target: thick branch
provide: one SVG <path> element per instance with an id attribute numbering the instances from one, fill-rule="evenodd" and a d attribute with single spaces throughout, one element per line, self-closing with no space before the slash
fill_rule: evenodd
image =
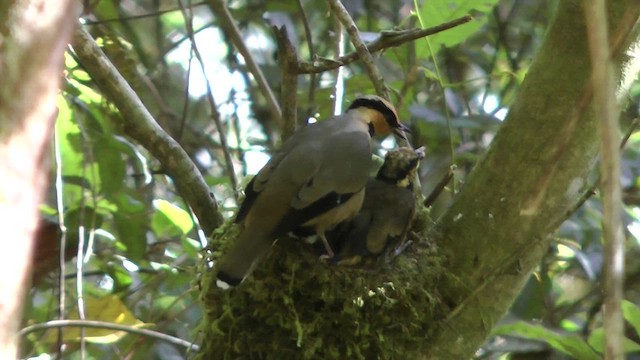
<path id="1" fill-rule="evenodd" d="M 0 277 L 0 359 L 16 359 L 18 346 L 17 332 L 20 326 L 25 293 L 29 287 L 29 268 L 33 240 L 36 234 L 39 215 L 39 207 L 47 187 L 51 133 L 56 117 L 55 103 L 64 64 L 63 55 L 74 25 L 69 19 L 74 13 L 74 1 L 19 0 L 0 3 L 0 115 L 0 218 L 3 222 L 0 231 L 4 246 L 0 254 L 0 270 L 4 276 Z"/>
<path id="2" fill-rule="evenodd" d="M 80 28 L 75 32 L 73 44 L 74 50 L 81 63 L 106 96 L 120 111 L 123 117 L 126 134 L 130 136 L 145 147 L 152 155 L 158 159 L 174 182 L 178 191 L 190 205 L 198 218 L 206 234 L 210 235 L 223 221 L 214 198 L 197 168 L 186 153 L 175 140 L 170 137 L 157 123 L 137 95 L 97 45 L 91 36 L 86 30 Z"/>
<path id="3" fill-rule="evenodd" d="M 490 330 L 507 310 L 547 249 L 555 227 L 587 184 L 587 177 L 598 151 L 597 122 L 592 103 L 593 93 L 584 17 L 575 15 L 583 10 L 581 0 L 561 1 L 557 13 L 505 122 L 493 141 L 491 150 L 477 167 L 440 223 L 438 244 L 450 257 L 449 268 L 461 284 L 442 284 L 442 291 L 455 308 L 441 326 L 441 333 L 427 345 L 426 359 L 469 358 L 482 343 Z M 608 2 L 613 55 L 617 67 L 621 66 L 628 41 L 628 36 L 640 12 L 640 3 L 634 0 Z"/>

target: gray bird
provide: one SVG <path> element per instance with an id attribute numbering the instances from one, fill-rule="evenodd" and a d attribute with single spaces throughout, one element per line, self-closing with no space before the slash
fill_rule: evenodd
<path id="1" fill-rule="evenodd" d="M 363 96 L 355 99 L 344 114 L 302 128 L 290 137 L 250 182 L 245 189 L 245 198 L 234 221 L 243 225 L 235 242 L 219 262 L 216 286 L 225 289 L 237 285 L 248 275 L 256 264 L 267 252 L 277 238 L 299 227 L 312 228 L 325 246 L 328 255 L 334 255 L 325 237 L 325 231 L 339 223 L 353 218 L 361 207 L 371 162 L 372 151 L 371 142 L 372 136 L 388 134 L 393 132 L 402 137 L 407 128 L 400 123 L 393 105 L 378 96 Z"/>
<path id="2" fill-rule="evenodd" d="M 364 202 L 359 212 L 351 221 L 343 223 L 333 232 L 329 236 L 334 246 L 340 249 L 337 255 L 330 260 L 335 264 L 348 266 L 359 265 L 367 260 L 377 260 L 389 250 L 398 246 L 404 242 L 415 212 L 415 199 L 412 187 L 412 182 L 420 160 L 425 156 L 424 147 L 415 150 L 404 147 L 391 150 L 386 154 L 384 163 L 374 179 L 370 179 L 366 185 Z"/>

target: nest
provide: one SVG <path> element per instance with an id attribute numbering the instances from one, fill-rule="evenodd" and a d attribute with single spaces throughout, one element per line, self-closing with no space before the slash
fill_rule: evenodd
<path id="1" fill-rule="evenodd" d="M 197 359 L 404 359 L 417 358 L 422 353 L 425 341 L 444 309 L 436 285 L 447 277 L 442 265 L 443 260 L 434 244 L 427 239 L 427 226 L 430 222 L 427 211 L 422 209 L 417 212 L 415 225 L 410 234 L 411 245 L 400 255 L 373 268 L 357 269 L 330 265 L 320 260 L 318 250 L 313 246 L 292 238 L 279 239 L 251 276 L 236 288 L 224 292 L 215 286 L 215 262 L 237 236 L 238 226 L 229 223 L 218 229 L 211 239 L 210 248 L 201 268 L 201 297 L 206 314 L 199 329 L 204 340 Z"/>

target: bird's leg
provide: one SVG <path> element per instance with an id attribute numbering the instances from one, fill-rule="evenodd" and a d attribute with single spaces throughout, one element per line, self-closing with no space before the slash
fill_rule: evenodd
<path id="1" fill-rule="evenodd" d="M 330 246 L 328 241 L 324 233 L 324 231 L 318 232 L 317 236 L 321 239 L 327 253 L 326 257 L 327 256 L 329 258 L 333 258 L 335 254 Z"/>
<path id="2" fill-rule="evenodd" d="M 405 240 L 394 249 L 393 253 L 393 257 L 395 257 L 399 255 L 405 251 L 411 244 L 412 246 L 413 241 L 409 240 Z"/>

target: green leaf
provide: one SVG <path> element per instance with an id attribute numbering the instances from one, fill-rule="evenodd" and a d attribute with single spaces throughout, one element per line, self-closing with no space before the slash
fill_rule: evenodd
<path id="1" fill-rule="evenodd" d="M 574 358 L 585 360 L 597 360 L 601 358 L 583 339 L 576 335 L 572 334 L 561 334 L 548 329 L 540 325 L 536 325 L 524 322 L 517 322 L 511 324 L 503 325 L 496 328 L 492 333 L 494 335 L 505 335 L 521 337 L 534 340 L 538 340 L 546 342 L 555 349 Z"/>
<path id="2" fill-rule="evenodd" d="M 96 297 L 85 294 L 84 298 L 85 310 L 88 314 L 91 314 L 91 320 L 101 321 L 115 324 L 132 326 L 138 328 L 147 326 L 137 318 L 117 296 L 113 295 L 102 297 Z M 92 343 L 107 344 L 115 343 L 128 334 L 127 332 L 109 329 L 93 328 L 86 328 L 83 335 L 85 340 Z M 80 328 L 72 327 L 65 330 L 63 340 L 70 342 L 75 342 L 81 340 L 81 336 Z M 57 339 L 57 331 L 47 331 L 44 340 L 48 343 L 56 343 Z M 69 319 L 75 320 L 80 318 L 76 307 L 72 307 L 68 315 Z"/>
<path id="3" fill-rule="evenodd" d="M 426 78 L 429 79 L 433 80 L 438 81 L 439 79 L 436 73 L 433 71 L 427 68 L 422 67 L 421 69 Z"/>
<path id="4" fill-rule="evenodd" d="M 107 137 L 105 136 L 95 142 L 94 149 L 94 156 L 99 165 L 99 174 L 102 186 L 101 191 L 108 195 L 123 192 L 125 173 L 125 163 L 119 150 L 119 143 L 111 137 Z"/>
<path id="5" fill-rule="evenodd" d="M 177 296 L 165 295 L 154 299 L 152 305 L 154 311 L 164 314 L 166 316 L 176 316 L 186 308 L 184 298 L 181 296 Z"/>
<path id="6" fill-rule="evenodd" d="M 622 304 L 622 308 L 624 319 L 632 325 L 638 335 L 640 335 L 640 307 L 629 301 L 623 300 Z"/>
<path id="7" fill-rule="evenodd" d="M 432 49 L 436 54 L 443 47 L 450 47 L 458 44 L 465 40 L 478 31 L 488 20 L 490 12 L 499 0 L 430 0 L 424 2 L 422 6 L 417 8 L 417 12 L 423 28 L 429 28 L 455 19 L 467 15 L 473 14 L 473 20 L 464 24 L 428 37 L 429 46 L 425 41 L 418 41 L 416 51 L 418 58 L 429 57 Z"/>
<path id="8" fill-rule="evenodd" d="M 107 271 L 109 275 L 114 281 L 114 291 L 117 292 L 122 290 L 126 290 L 132 283 L 131 274 L 125 269 L 119 265 L 108 266 Z"/>
<path id="9" fill-rule="evenodd" d="M 57 143 L 57 150 L 60 155 L 63 177 L 77 177 L 80 182 L 87 182 L 81 175 L 83 155 L 81 145 L 80 129 L 74 120 L 72 111 L 66 99 L 62 96 L 58 96 L 57 100 L 58 114 L 56 121 Z M 64 197 L 65 201 L 74 201 L 74 199 L 80 199 L 82 192 L 82 188 L 73 186 L 64 186 Z"/>
<path id="10" fill-rule="evenodd" d="M 126 246 L 126 252 L 131 261 L 135 262 L 141 260 L 146 250 L 147 244 L 146 233 L 148 229 L 148 225 L 149 219 L 144 204 L 136 199 L 125 194 L 121 194 L 114 199 L 118 207 L 118 211 L 112 214 L 117 233 L 117 241 Z"/>
<path id="11" fill-rule="evenodd" d="M 191 256 L 196 257 L 197 255 L 202 249 L 200 242 L 197 241 L 193 239 L 187 237 L 183 237 L 181 241 L 183 249 L 184 249 L 187 254 Z"/>
<path id="12" fill-rule="evenodd" d="M 100 105 L 105 101 L 101 94 L 97 92 L 93 89 L 89 87 L 74 79 L 69 79 L 68 85 L 74 88 L 79 92 L 78 99 L 87 104 L 91 104 Z"/>
<path id="13" fill-rule="evenodd" d="M 159 199 L 153 200 L 153 205 L 156 211 L 154 213 L 151 224 L 153 230 L 159 235 L 175 235 L 178 229 L 180 234 L 185 235 L 192 229 L 194 225 L 192 220 L 190 214 L 181 208 L 165 200 Z"/>
<path id="14" fill-rule="evenodd" d="M 590 346 L 591 346 L 599 352 L 604 353 L 605 348 L 604 329 L 602 328 L 597 328 L 592 331 L 589 337 L 588 342 Z M 624 338 L 623 345 L 625 353 L 638 352 L 640 351 L 640 344 L 637 343 L 627 338 Z"/>
<path id="15" fill-rule="evenodd" d="M 551 290 L 551 282 L 549 278 L 546 274 L 540 274 L 537 276 L 532 274 L 513 305 L 511 310 L 514 315 L 521 319 L 531 319 L 543 317 L 544 307 L 544 301 L 546 294 Z"/>

